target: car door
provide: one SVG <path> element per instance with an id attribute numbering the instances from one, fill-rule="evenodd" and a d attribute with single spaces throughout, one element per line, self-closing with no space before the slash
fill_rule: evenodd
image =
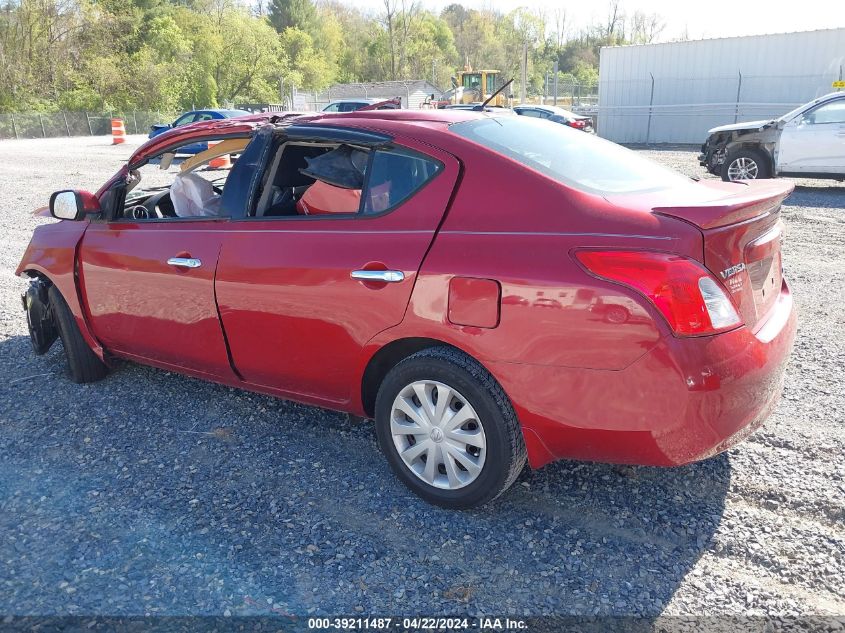
<path id="1" fill-rule="evenodd" d="M 777 172 L 787 172 L 833 173 L 838 174 L 845 173 L 845 97 L 821 105 L 787 122 L 782 131 L 777 150 Z"/>
<path id="2" fill-rule="evenodd" d="M 420 265 L 445 211 L 458 176 L 459 164 L 453 156 L 410 139 L 402 140 L 403 149 L 438 166 L 433 176 L 407 197 L 387 210 L 369 214 L 365 207 L 357 213 L 312 216 L 252 217 L 237 223 L 237 228 L 226 235 L 221 251 L 216 282 L 217 299 L 235 367 L 246 381 L 326 403 L 346 403 L 355 387 L 363 346 L 378 333 L 402 321 Z M 386 154 L 373 154 L 362 199 L 368 200 L 389 164 L 377 162 Z M 393 166 L 402 172 L 401 160 Z"/>
<path id="3" fill-rule="evenodd" d="M 229 378 L 233 376 L 214 298 L 214 275 L 223 235 L 229 223 L 227 209 L 237 206 L 237 195 L 244 194 L 238 180 L 250 180 L 250 157 L 261 150 L 253 146 L 262 139 L 256 138 L 236 162 L 224 184 L 222 217 L 202 217 L 135 220 L 125 217 L 93 221 L 87 229 L 81 242 L 78 255 L 80 283 L 92 331 L 105 348 L 118 355 L 216 377 Z"/>
<path id="4" fill-rule="evenodd" d="M 231 373 L 215 307 L 213 293 L 213 277 L 221 241 L 223 220 L 191 219 L 186 218 L 165 222 L 145 220 L 92 223 L 85 233 L 80 250 L 81 276 L 90 316 L 91 328 L 104 347 L 118 354 L 216 375 L 227 375 Z"/>

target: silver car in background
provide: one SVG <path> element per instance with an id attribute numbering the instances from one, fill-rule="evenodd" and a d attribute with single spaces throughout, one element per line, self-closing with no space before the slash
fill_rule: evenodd
<path id="1" fill-rule="evenodd" d="M 703 145 L 699 161 L 709 172 L 719 176 L 726 181 L 746 180 L 785 176 L 845 180 L 845 92 L 836 92 L 816 99 L 776 119 L 739 123 L 716 127 L 708 131 L 708 138 Z"/>

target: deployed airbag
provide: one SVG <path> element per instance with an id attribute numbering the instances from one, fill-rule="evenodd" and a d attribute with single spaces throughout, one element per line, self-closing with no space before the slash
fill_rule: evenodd
<path id="1" fill-rule="evenodd" d="M 362 190 L 368 157 L 368 152 L 346 145 L 341 145 L 340 147 L 315 157 L 306 157 L 307 167 L 300 169 L 300 173 L 313 179 L 346 189 Z"/>
<path id="2" fill-rule="evenodd" d="M 188 217 L 219 216 L 222 197 L 214 192 L 212 183 L 198 175 L 193 173 L 182 173 L 175 178 L 170 190 L 170 197 L 177 217 Z"/>

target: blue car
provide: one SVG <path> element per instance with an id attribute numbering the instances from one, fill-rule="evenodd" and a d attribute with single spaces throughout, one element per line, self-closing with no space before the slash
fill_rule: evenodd
<path id="1" fill-rule="evenodd" d="M 148 138 L 152 138 L 168 130 L 183 126 L 192 123 L 209 120 L 231 118 L 252 114 L 250 112 L 242 110 L 216 109 L 206 109 L 187 112 L 181 115 L 172 124 L 156 124 L 152 126 Z M 196 154 L 206 150 L 208 146 L 206 142 L 199 142 L 179 148 L 178 154 Z"/>

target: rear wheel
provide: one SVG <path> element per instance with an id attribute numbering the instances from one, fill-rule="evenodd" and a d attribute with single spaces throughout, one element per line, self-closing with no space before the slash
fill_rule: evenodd
<path id="1" fill-rule="evenodd" d="M 763 179 L 771 177 L 768 163 L 763 153 L 757 150 L 741 148 L 728 153 L 722 166 L 721 176 L 724 181 L 731 182 L 741 180 Z"/>
<path id="2" fill-rule="evenodd" d="M 445 346 L 420 351 L 397 364 L 388 374 L 380 387 L 376 402 L 376 430 L 379 443 L 393 470 L 410 489 L 429 502 L 449 508 L 468 508 L 478 506 L 495 499 L 511 485 L 523 468 L 526 460 L 526 451 L 520 427 L 511 403 L 498 383 L 481 365 L 460 351 Z"/>
<path id="3" fill-rule="evenodd" d="M 49 297 L 55 323 L 64 348 L 71 379 L 77 383 L 93 382 L 104 378 L 107 374 L 107 367 L 90 348 L 84 339 L 76 323 L 75 318 L 63 297 L 54 285 L 49 288 Z"/>

